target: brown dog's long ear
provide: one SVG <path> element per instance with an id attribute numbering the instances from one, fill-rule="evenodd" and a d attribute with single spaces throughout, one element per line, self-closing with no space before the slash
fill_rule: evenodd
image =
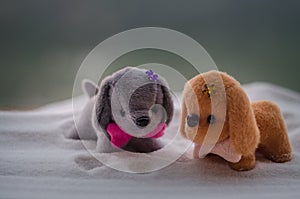
<path id="1" fill-rule="evenodd" d="M 246 94 L 237 81 L 225 74 L 225 78 L 224 82 L 226 87 L 226 83 L 230 82 L 231 86 L 226 88 L 227 103 L 227 110 L 229 125 L 230 142 L 234 147 L 236 151 L 244 155 L 254 153 L 258 145 L 259 141 L 259 130 L 257 126 L 255 116 L 252 107 L 248 98 Z M 223 76 L 224 79 L 224 73 Z"/>
<path id="2" fill-rule="evenodd" d="M 100 92 L 99 92 L 97 97 L 96 98 L 96 103 L 95 107 L 96 111 L 96 117 L 99 124 L 101 128 L 105 130 L 107 126 L 111 121 L 112 119 L 112 115 L 110 97 L 110 91 L 112 86 L 112 82 L 111 78 L 105 78 L 101 83 L 100 88 Z"/>
<path id="3" fill-rule="evenodd" d="M 181 135 L 185 138 L 187 138 L 185 130 L 186 120 L 187 114 L 187 110 L 184 97 L 182 99 L 181 111 L 180 116 L 180 127 L 179 127 Z"/>
<path id="4" fill-rule="evenodd" d="M 165 109 L 167 114 L 167 118 L 166 123 L 169 124 L 173 117 L 174 109 L 173 100 L 170 92 L 168 87 L 162 85 L 161 87 L 163 95 L 163 106 Z"/>

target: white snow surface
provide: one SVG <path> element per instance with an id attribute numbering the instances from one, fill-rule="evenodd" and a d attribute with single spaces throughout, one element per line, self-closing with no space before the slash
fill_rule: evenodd
<path id="1" fill-rule="evenodd" d="M 258 155 L 255 169 L 245 172 L 238 172 L 230 169 L 227 163 L 222 159 L 216 156 L 210 156 L 203 159 L 191 159 L 184 155 L 170 165 L 157 171 L 139 174 L 118 171 L 106 166 L 93 157 L 86 148 L 93 150 L 96 144 L 94 141 L 84 141 L 67 139 L 62 135 L 74 125 L 73 118 L 72 99 L 47 105 L 38 109 L 24 112 L 10 111 L 0 111 L 0 198 L 102 198 L 218 198 L 299 198 L 300 194 L 300 94 L 268 83 L 257 83 L 243 85 L 251 100 L 269 99 L 273 101 L 279 105 L 284 115 L 293 149 L 293 161 L 285 163 L 274 163 Z M 111 154 L 103 154 L 112 158 L 115 164 L 129 164 L 131 156 L 126 162 L 126 152 L 119 152 Z M 173 121 L 164 134 L 178 131 L 180 107 L 176 107 Z M 88 98 L 83 97 L 77 97 L 75 100 L 77 107 L 83 107 Z M 80 113 L 80 108 L 76 108 L 75 116 Z M 179 145 L 177 150 L 181 150 Z"/>

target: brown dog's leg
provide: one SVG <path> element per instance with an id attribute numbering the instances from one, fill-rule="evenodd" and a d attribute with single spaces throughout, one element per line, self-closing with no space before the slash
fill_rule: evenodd
<path id="1" fill-rule="evenodd" d="M 263 154 L 269 159 L 275 162 L 285 162 L 291 160 L 292 156 L 291 147 L 288 136 L 285 124 L 282 115 L 278 106 L 269 101 L 260 101 L 252 103 L 253 108 L 261 136 L 260 139 L 259 151 Z"/>
<path id="2" fill-rule="evenodd" d="M 233 169 L 239 171 L 245 171 L 252 170 L 255 166 L 255 155 L 254 153 L 249 155 L 243 156 L 242 155 L 242 159 L 239 162 L 235 163 L 229 163 L 229 166 Z"/>

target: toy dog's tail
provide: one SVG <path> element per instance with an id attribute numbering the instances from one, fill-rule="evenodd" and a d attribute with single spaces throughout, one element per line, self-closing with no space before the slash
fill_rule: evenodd
<path id="1" fill-rule="evenodd" d="M 96 140 L 97 138 L 96 134 L 92 126 L 91 114 L 93 110 L 94 104 L 94 99 L 90 99 L 81 112 L 79 117 L 76 121 L 76 126 L 74 125 L 70 130 L 65 133 L 64 132 L 64 136 L 71 139 Z M 85 78 L 82 82 L 82 89 L 85 94 L 86 95 L 90 98 L 92 98 L 98 93 L 98 89 L 96 84 L 89 80 Z"/>
<path id="2" fill-rule="evenodd" d="M 85 78 L 82 82 L 82 89 L 86 95 L 90 98 L 94 97 L 98 92 L 98 88 L 96 84 L 90 80 L 86 79 Z"/>

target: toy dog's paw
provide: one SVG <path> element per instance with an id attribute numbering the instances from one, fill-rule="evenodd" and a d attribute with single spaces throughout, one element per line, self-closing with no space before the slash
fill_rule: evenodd
<path id="1" fill-rule="evenodd" d="M 132 138 L 124 148 L 123 146 L 123 149 L 131 152 L 144 153 L 148 153 L 159 150 L 160 149 L 163 147 L 163 144 L 158 140 L 153 139 L 149 138 L 145 138 L 141 139 L 137 138 Z"/>
<path id="2" fill-rule="evenodd" d="M 230 167 L 235 170 L 238 171 L 247 171 L 252 170 L 255 166 L 255 157 L 254 155 L 251 155 L 247 156 L 242 156 L 242 158 L 239 162 L 235 163 L 229 163 Z"/>
<path id="3" fill-rule="evenodd" d="M 268 157 L 271 161 L 279 163 L 282 163 L 290 161 L 292 158 L 292 154 L 290 153 L 286 153 L 284 154 L 276 155 L 272 155 Z"/>

